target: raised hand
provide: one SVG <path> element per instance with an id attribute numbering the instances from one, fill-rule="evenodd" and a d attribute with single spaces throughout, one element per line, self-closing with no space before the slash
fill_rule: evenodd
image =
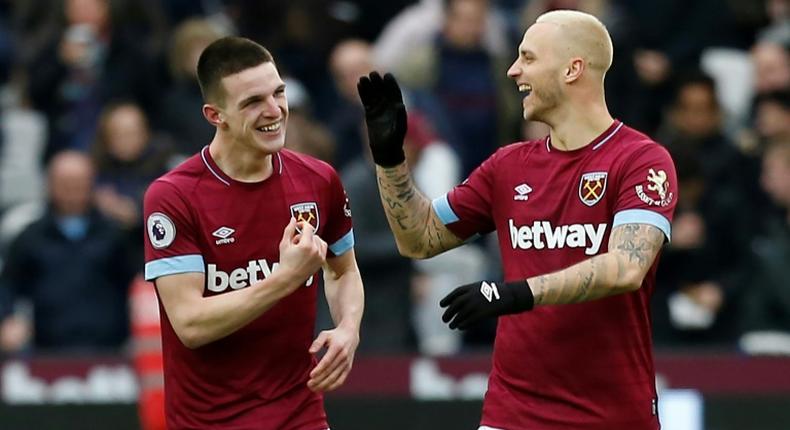
<path id="1" fill-rule="evenodd" d="M 405 159 L 403 148 L 403 143 L 407 128 L 407 116 L 400 88 L 392 75 L 388 73 L 382 78 L 376 71 L 360 78 L 357 85 L 359 95 L 364 108 L 370 146 L 375 163 L 383 167 L 392 167 L 402 163 Z"/>
<path id="2" fill-rule="evenodd" d="M 292 281 L 290 285 L 297 286 L 303 283 L 320 268 L 325 261 L 327 248 L 327 244 L 319 236 L 315 235 L 313 227 L 308 223 L 303 223 L 298 226 L 302 233 L 297 232 L 297 221 L 292 217 L 289 223 L 285 228 L 279 247 L 280 253 L 280 260 L 278 270 L 289 276 Z"/>

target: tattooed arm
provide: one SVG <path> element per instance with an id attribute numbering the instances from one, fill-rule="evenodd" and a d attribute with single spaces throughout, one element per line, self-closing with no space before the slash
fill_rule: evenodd
<path id="1" fill-rule="evenodd" d="M 382 202 L 390 227 L 394 234 L 399 251 L 404 256 L 411 258 L 428 258 L 460 245 L 464 242 L 448 229 L 437 216 L 432 208 L 431 201 L 417 190 L 412 179 L 407 162 L 391 167 L 376 166 L 377 181 Z"/>
<path id="2" fill-rule="evenodd" d="M 554 273 L 534 277 L 527 280 L 533 292 L 535 305 L 562 304 L 583 302 L 632 291 L 639 289 L 646 274 L 653 263 L 664 241 L 664 233 L 657 227 L 647 224 L 623 224 L 614 228 L 610 234 L 608 252 L 594 257 Z"/>

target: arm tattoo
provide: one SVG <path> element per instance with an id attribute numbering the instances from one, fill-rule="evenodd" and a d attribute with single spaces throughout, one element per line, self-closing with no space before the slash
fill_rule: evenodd
<path id="1" fill-rule="evenodd" d="M 610 250 L 614 249 L 621 252 L 627 256 L 628 262 L 636 263 L 640 268 L 645 269 L 650 266 L 663 243 L 663 233 L 657 228 L 653 226 L 645 224 L 624 224 L 613 229 L 610 241 Z"/>
<path id="2" fill-rule="evenodd" d="M 376 167 L 379 190 L 383 206 L 391 228 L 399 245 L 414 257 L 429 257 L 459 245 L 464 242 L 449 231 L 433 213 L 430 201 L 415 188 L 407 163 L 390 168 Z"/>
<path id="3" fill-rule="evenodd" d="M 664 234 L 660 229 L 651 225 L 641 224 L 624 224 L 613 229 L 610 236 L 608 252 L 596 256 L 554 273 L 535 277 L 528 280 L 534 294 L 536 305 L 578 303 L 622 293 L 633 290 L 636 284 L 640 283 L 649 269 L 663 244 Z"/>

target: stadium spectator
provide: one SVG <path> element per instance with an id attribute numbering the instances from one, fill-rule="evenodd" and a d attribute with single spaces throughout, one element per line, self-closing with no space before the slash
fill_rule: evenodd
<path id="1" fill-rule="evenodd" d="M 760 41 L 751 48 L 751 53 L 755 74 L 755 81 L 754 86 L 756 95 L 776 91 L 785 91 L 790 89 L 790 55 L 786 46 L 770 41 Z"/>
<path id="2" fill-rule="evenodd" d="M 127 289 L 134 274 L 134 268 L 129 267 L 125 237 L 117 226 L 94 209 L 92 203 L 95 172 L 91 161 L 85 154 L 66 150 L 52 158 L 49 168 L 49 206 L 44 216 L 26 228 L 12 243 L 0 279 L 0 337 L 2 349 L 9 352 L 19 351 L 30 341 L 35 352 L 65 352 L 77 350 L 118 352 L 128 335 Z M 26 299 L 32 306 L 32 320 L 15 313 L 15 305 L 18 299 Z"/>
<path id="3" fill-rule="evenodd" d="M 552 130 L 546 139 L 506 146 L 487 159 L 466 181 L 432 203 L 415 188 L 402 148 L 407 117 L 398 85 L 390 74 L 382 79 L 376 72 L 360 80 L 358 90 L 366 112 L 369 138 L 383 205 L 402 255 L 423 259 L 456 247 L 475 234 L 497 231 L 506 282 L 483 281 L 460 286 L 439 302 L 450 328 L 466 329 L 485 318 L 499 316 L 493 363 L 484 404 L 480 429 L 659 429 L 648 305 L 655 283 L 656 258 L 670 234 L 670 225 L 677 199 L 675 168 L 666 150 L 642 134 L 611 117 L 604 101 L 604 76 L 612 61 L 612 44 L 605 27 L 594 16 L 570 10 L 543 14 L 525 33 L 516 58 L 508 73 L 524 96 L 522 102 L 524 118 L 548 123 Z"/>
<path id="4" fill-rule="evenodd" d="M 373 68 L 371 46 L 367 42 L 357 39 L 348 39 L 340 42 L 333 50 L 330 57 L 330 68 L 339 97 L 335 107 L 329 117 L 328 123 L 335 138 L 336 144 L 336 155 L 333 165 L 341 171 L 348 164 L 362 155 L 361 150 L 364 146 L 363 112 L 356 94 L 356 83 L 359 78 L 370 72 Z"/>
<path id="5" fill-rule="evenodd" d="M 141 226 L 143 196 L 148 185 L 167 170 L 171 154 L 168 142 L 153 135 L 148 125 L 148 119 L 140 107 L 132 102 L 118 102 L 109 104 L 104 108 L 99 120 L 96 141 L 93 148 L 94 161 L 97 168 L 97 177 L 96 204 L 100 211 L 128 229 L 133 229 Z"/>
<path id="6" fill-rule="evenodd" d="M 138 101 L 149 113 L 154 109 L 159 85 L 152 67 L 152 59 L 141 47 L 136 34 L 126 31 L 119 17 L 112 15 L 109 0 L 65 0 L 63 8 L 64 22 L 31 61 L 27 70 L 29 78 L 29 92 L 34 107 L 45 114 L 49 121 L 49 141 L 46 153 L 46 158 L 63 149 L 72 149 L 88 151 L 93 140 L 99 114 L 104 104 L 111 100 L 122 98 Z"/>
<path id="7" fill-rule="evenodd" d="M 299 81 L 285 76 L 284 81 L 288 89 L 287 97 L 289 108 L 289 119 L 290 129 L 286 136 L 285 147 L 292 150 L 311 156 L 334 166 L 335 142 L 331 133 L 324 125 L 314 118 L 310 96 L 303 84 Z"/>
<path id="8" fill-rule="evenodd" d="M 517 130 L 517 110 L 512 107 L 516 105 L 512 89 L 501 73 L 507 66 L 505 58 L 486 49 L 483 42 L 488 16 L 492 13 L 489 0 L 453 0 L 447 2 L 441 32 L 429 43 L 413 47 L 409 55 L 393 70 L 407 88 L 429 93 L 437 100 L 443 114 L 449 121 L 454 134 L 446 138 L 459 155 L 462 165 L 462 175 L 467 175 L 502 143 L 512 141 Z M 433 112 L 424 109 L 431 117 Z"/>
<path id="9" fill-rule="evenodd" d="M 740 345 L 745 351 L 755 354 L 790 354 L 790 287 L 787 282 L 790 272 L 787 264 L 790 259 L 790 144 L 786 141 L 770 143 L 763 156 L 763 167 L 761 181 L 764 190 L 769 194 L 776 206 L 776 211 L 766 213 L 765 220 L 761 221 L 762 231 L 754 240 L 750 248 L 753 252 L 752 265 L 747 277 L 748 285 L 741 322 L 744 333 L 740 340 Z"/>
<path id="10" fill-rule="evenodd" d="M 760 95 L 755 99 L 755 113 L 754 126 L 756 134 L 765 145 L 774 142 L 790 140 L 790 87 L 782 91 L 767 92 Z"/>
<path id="11" fill-rule="evenodd" d="M 350 209 L 340 180 L 330 165 L 283 148 L 288 116 L 286 90 L 269 51 L 248 39 L 228 36 L 211 43 L 198 59 L 198 76 L 205 103 L 202 114 L 217 129 L 212 143 L 148 187 L 143 208 L 146 221 L 146 280 L 155 282 L 161 305 L 167 425 L 171 430 L 197 428 L 328 429 L 321 393 L 341 386 L 350 370 L 357 345 L 363 305 L 362 284 L 354 257 Z M 315 327 L 317 272 L 323 266 L 326 297 L 336 326 L 312 340 Z M 314 355 L 326 347 L 326 352 L 317 364 Z"/>
<path id="12" fill-rule="evenodd" d="M 223 35 L 207 20 L 195 18 L 184 22 L 174 29 L 168 52 L 168 64 L 172 83 L 165 92 L 158 110 L 160 114 L 155 117 L 156 123 L 152 125 L 157 129 L 169 133 L 174 142 L 174 150 L 179 154 L 186 157 L 198 151 L 213 138 L 214 129 L 200 114 L 203 103 L 197 78 L 197 63 L 200 53 L 212 42 Z"/>

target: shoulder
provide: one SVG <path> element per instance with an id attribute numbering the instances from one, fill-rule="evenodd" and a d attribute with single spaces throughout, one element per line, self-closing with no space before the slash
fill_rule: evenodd
<path id="1" fill-rule="evenodd" d="M 546 139 L 544 139 L 525 141 L 520 141 L 505 145 L 499 148 L 492 154 L 491 158 L 506 158 L 509 156 L 524 154 L 532 152 L 546 144 Z"/>
<path id="2" fill-rule="evenodd" d="M 665 154 L 669 154 L 666 148 L 655 140 L 643 133 L 624 124 L 622 132 L 622 135 L 620 140 L 621 150 L 628 154 L 650 152 Z"/>
<path id="3" fill-rule="evenodd" d="M 281 159 L 281 163 L 282 168 L 290 171 L 289 173 L 295 174 L 309 178 L 311 180 L 328 183 L 338 176 L 334 168 L 329 164 L 323 161 L 308 155 L 285 149 L 281 149 L 278 154 Z"/>
<path id="4" fill-rule="evenodd" d="M 190 193 L 196 186 L 205 172 L 206 166 L 203 161 L 200 152 L 187 159 L 177 166 L 153 181 L 149 186 L 146 192 L 146 198 L 162 194 L 167 194 L 176 193 L 186 195 Z"/>

